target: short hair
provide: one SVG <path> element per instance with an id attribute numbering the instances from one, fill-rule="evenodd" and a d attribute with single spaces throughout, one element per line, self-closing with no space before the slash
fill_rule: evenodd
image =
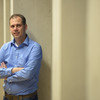
<path id="1" fill-rule="evenodd" d="M 21 14 L 15 14 L 11 15 L 11 17 L 9 19 L 9 24 L 10 22 L 10 21 L 12 18 L 19 17 L 22 19 L 22 24 L 25 25 L 26 23 L 26 18 Z"/>

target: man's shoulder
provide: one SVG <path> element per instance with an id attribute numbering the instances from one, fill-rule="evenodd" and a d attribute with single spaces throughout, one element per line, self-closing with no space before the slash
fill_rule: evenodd
<path id="1" fill-rule="evenodd" d="M 11 41 L 4 43 L 1 48 L 6 49 L 10 46 L 11 46 Z"/>
<path id="2" fill-rule="evenodd" d="M 40 46 L 41 48 L 41 45 L 37 42 L 31 39 L 29 39 L 29 44 L 31 44 L 33 46 Z"/>

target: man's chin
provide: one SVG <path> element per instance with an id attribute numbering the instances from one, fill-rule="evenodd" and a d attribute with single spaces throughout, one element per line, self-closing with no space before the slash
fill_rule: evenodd
<path id="1" fill-rule="evenodd" d="M 14 36 L 16 35 L 12 36 L 16 39 L 17 39 L 21 36 Z"/>

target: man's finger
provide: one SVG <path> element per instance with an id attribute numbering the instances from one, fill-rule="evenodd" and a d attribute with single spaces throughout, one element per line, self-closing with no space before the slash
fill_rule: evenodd
<path id="1" fill-rule="evenodd" d="M 3 62 L 1 64 L 2 69 L 3 68 L 7 68 L 6 64 Z"/>

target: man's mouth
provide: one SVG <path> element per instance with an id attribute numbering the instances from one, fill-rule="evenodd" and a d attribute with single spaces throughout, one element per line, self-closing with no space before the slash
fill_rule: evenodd
<path id="1" fill-rule="evenodd" d="M 15 32 L 14 35 L 19 35 L 19 32 Z"/>

